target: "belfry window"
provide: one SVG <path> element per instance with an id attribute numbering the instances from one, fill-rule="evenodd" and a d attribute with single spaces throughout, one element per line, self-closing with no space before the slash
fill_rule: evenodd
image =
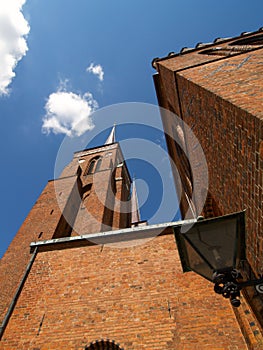
<path id="1" fill-rule="evenodd" d="M 99 171 L 101 166 L 102 161 L 102 157 L 98 156 L 98 157 L 93 158 L 90 162 L 87 168 L 85 175 L 90 175 L 94 173 Z"/>
<path id="2" fill-rule="evenodd" d="M 102 161 L 102 158 L 101 157 L 97 160 L 96 165 L 95 172 L 98 172 L 100 169 Z"/>
<path id="3" fill-rule="evenodd" d="M 92 160 L 89 165 L 87 170 L 86 175 L 92 174 L 94 170 L 96 162 L 96 160 Z"/>

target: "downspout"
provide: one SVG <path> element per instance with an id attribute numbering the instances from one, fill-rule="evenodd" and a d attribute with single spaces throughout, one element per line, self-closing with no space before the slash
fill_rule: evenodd
<path id="1" fill-rule="evenodd" d="M 26 268 L 25 272 L 13 298 L 5 316 L 3 320 L 2 324 L 0 328 L 0 342 L 2 338 L 2 337 L 9 320 L 16 305 L 17 301 L 19 297 L 25 282 L 33 264 L 37 253 L 38 247 L 35 247 L 29 262 Z"/>

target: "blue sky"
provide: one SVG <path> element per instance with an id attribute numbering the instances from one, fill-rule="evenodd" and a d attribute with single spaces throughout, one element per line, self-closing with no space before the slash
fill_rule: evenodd
<path id="1" fill-rule="evenodd" d="M 1 135 L 1 190 L 0 255 L 2 255 L 49 179 L 54 178 L 54 167 L 59 148 L 66 134 L 88 132 L 94 124 L 95 134 L 99 134 L 94 142 L 101 143 L 107 135 L 108 130 L 100 130 L 100 123 L 89 116 L 95 109 L 105 108 L 109 105 L 130 102 L 157 104 L 152 78 L 153 71 L 151 64 L 152 58 L 165 56 L 171 51 L 178 51 L 185 46 L 193 47 L 199 42 L 209 42 L 218 37 L 227 37 L 239 35 L 242 31 L 254 31 L 263 25 L 262 18 L 263 4 L 262 0 L 245 1 L 241 0 L 223 0 L 219 2 L 202 0 L 166 0 L 162 2 L 153 0 L 110 0 L 9 0 L 0 2 L 0 114 L 2 122 Z M 158 187 L 156 195 L 160 196 L 158 183 L 159 177 L 158 172 L 141 160 L 131 160 L 129 164 L 130 172 L 148 183 L 151 195 L 142 208 L 142 219 L 152 218 L 154 208 L 158 206 L 158 198 L 153 197 L 152 191 Z M 117 130 L 117 137 L 121 139 L 138 136 L 152 140 L 163 147 L 164 143 L 162 136 L 154 131 L 125 125 Z M 83 124 L 80 119 L 87 117 L 87 121 Z M 70 115 L 66 114 L 65 110 L 71 110 Z M 118 115 L 118 124 L 123 116 Z M 81 122 L 75 127 L 76 120 Z"/>

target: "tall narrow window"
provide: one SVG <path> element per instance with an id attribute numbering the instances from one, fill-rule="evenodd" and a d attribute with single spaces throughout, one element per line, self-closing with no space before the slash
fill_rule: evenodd
<path id="1" fill-rule="evenodd" d="M 96 156 L 98 157 L 93 158 L 90 162 L 86 171 L 85 175 L 89 175 L 99 171 L 101 166 L 102 161 L 102 157 L 100 156 Z"/>
<path id="2" fill-rule="evenodd" d="M 97 161 L 96 168 L 95 167 L 95 172 L 98 172 L 100 169 L 102 161 L 102 160 L 101 156 Z"/>
<path id="3" fill-rule="evenodd" d="M 93 173 L 94 171 L 95 166 L 96 162 L 96 161 L 94 158 L 90 163 L 87 170 L 86 175 L 89 175 Z"/>

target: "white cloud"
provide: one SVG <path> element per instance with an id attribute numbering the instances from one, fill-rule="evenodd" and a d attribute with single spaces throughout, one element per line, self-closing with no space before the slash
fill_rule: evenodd
<path id="1" fill-rule="evenodd" d="M 25 37 L 29 32 L 30 28 L 21 11 L 23 5 L 25 4 L 26 0 L 0 0 L 0 95 L 7 95 L 9 91 L 8 87 L 15 75 L 14 70 L 17 64 L 26 53 L 28 49 Z"/>
<path id="2" fill-rule="evenodd" d="M 102 66 L 100 64 L 96 65 L 95 66 L 92 62 L 89 67 L 85 70 L 88 72 L 98 76 L 99 80 L 102 81 L 104 80 L 104 72 Z"/>
<path id="3" fill-rule="evenodd" d="M 42 131 L 45 133 L 53 132 L 55 134 L 61 133 L 70 136 L 80 136 L 85 132 L 93 129 L 94 125 L 92 121 L 91 114 L 98 108 L 98 104 L 94 99 L 91 93 L 88 92 L 82 95 L 76 94 L 72 92 L 64 91 L 59 88 L 58 91 L 49 95 L 47 102 L 45 106 L 46 114 L 43 119 Z"/>

